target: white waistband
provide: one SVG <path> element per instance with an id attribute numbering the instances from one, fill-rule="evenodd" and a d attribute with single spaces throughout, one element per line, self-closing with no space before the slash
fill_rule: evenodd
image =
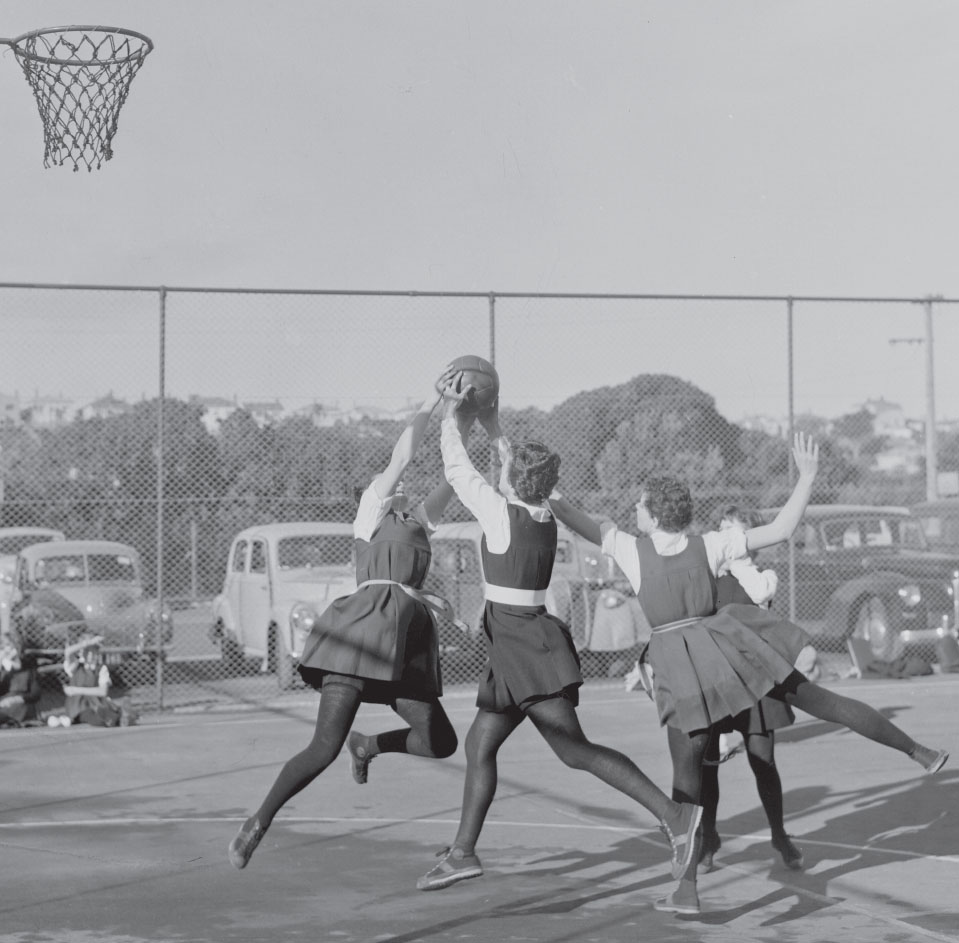
<path id="1" fill-rule="evenodd" d="M 544 606 L 546 599 L 546 590 L 532 590 L 507 587 L 486 583 L 485 591 L 487 600 L 494 602 L 512 605 L 529 606 Z"/>

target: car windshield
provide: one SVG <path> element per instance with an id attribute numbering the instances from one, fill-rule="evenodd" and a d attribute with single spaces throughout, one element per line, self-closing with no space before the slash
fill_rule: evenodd
<path id="1" fill-rule="evenodd" d="M 278 564 L 281 570 L 330 566 L 350 566 L 352 562 L 353 540 L 351 534 L 302 534 L 283 538 L 278 542 L 277 551 Z"/>
<path id="2" fill-rule="evenodd" d="M 821 542 L 821 547 L 827 551 L 864 548 L 868 549 L 885 548 L 925 550 L 928 546 L 920 522 L 916 519 L 903 516 L 888 515 L 878 515 L 866 517 L 848 517 L 823 520 L 818 525 L 806 528 L 806 551 L 814 549 L 817 542 Z"/>
<path id="3" fill-rule="evenodd" d="M 136 582 L 136 571 L 133 559 L 129 556 L 124 554 L 95 554 L 87 557 L 90 583 L 105 582 Z"/>
<path id="4" fill-rule="evenodd" d="M 104 553 L 85 556 L 81 554 L 74 554 L 46 557 L 37 560 L 35 567 L 35 579 L 38 584 L 52 584 L 81 583 L 89 579 L 90 583 L 107 582 L 136 582 L 135 564 L 129 555 Z"/>

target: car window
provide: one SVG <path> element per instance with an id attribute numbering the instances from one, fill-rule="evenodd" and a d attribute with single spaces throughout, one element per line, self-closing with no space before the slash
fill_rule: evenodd
<path id="1" fill-rule="evenodd" d="M 137 576 L 133 559 L 127 554 L 92 554 L 87 559 L 90 582 L 136 582 Z"/>
<path id="2" fill-rule="evenodd" d="M 55 584 L 77 582 L 83 582 L 85 578 L 84 556 L 80 555 L 57 556 L 45 557 L 38 560 L 35 567 L 35 576 L 37 584 Z"/>
<path id="3" fill-rule="evenodd" d="M 306 534 L 282 538 L 277 544 L 277 561 L 281 570 L 329 566 L 349 566 L 352 562 L 354 540 L 350 534 Z"/>
<path id="4" fill-rule="evenodd" d="M 892 529 L 888 521 L 882 518 L 863 521 L 863 531 L 865 535 L 865 545 L 871 547 L 884 546 L 882 547 L 892 546 L 894 542 Z"/>
<path id="5" fill-rule="evenodd" d="M 257 540 L 252 542 L 251 548 L 250 569 L 250 573 L 266 573 L 266 553 L 264 541 Z"/>
<path id="6" fill-rule="evenodd" d="M 959 546 L 959 517 L 931 515 L 920 518 L 925 535 L 931 543 L 952 547 Z"/>
<path id="7" fill-rule="evenodd" d="M 929 545 L 921 524 L 918 520 L 910 518 L 900 518 L 898 521 L 898 542 L 900 546 L 911 549 L 929 549 Z"/>
<path id="8" fill-rule="evenodd" d="M 232 570 L 235 572 L 243 572 L 245 568 L 247 545 L 247 541 L 241 540 L 235 544 L 232 561 Z"/>

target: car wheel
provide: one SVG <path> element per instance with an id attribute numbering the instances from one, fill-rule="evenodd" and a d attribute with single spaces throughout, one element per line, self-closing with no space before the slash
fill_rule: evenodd
<path id="1" fill-rule="evenodd" d="M 288 690 L 294 688 L 297 675 L 294 669 L 293 659 L 285 649 L 275 626 L 271 626 L 269 634 L 269 655 L 270 667 L 276 673 L 278 687 L 282 690 Z"/>
<path id="2" fill-rule="evenodd" d="M 897 632 L 891 626 L 886 605 L 879 597 L 872 596 L 863 600 L 858 607 L 852 633 L 853 637 L 867 641 L 874 657 L 883 661 L 891 661 L 901 654 L 902 644 Z"/>
<path id="3" fill-rule="evenodd" d="M 235 639 L 226 632 L 222 625 L 218 625 L 221 654 L 221 667 L 225 675 L 231 676 L 243 673 L 245 665 L 245 656 L 242 648 Z"/>

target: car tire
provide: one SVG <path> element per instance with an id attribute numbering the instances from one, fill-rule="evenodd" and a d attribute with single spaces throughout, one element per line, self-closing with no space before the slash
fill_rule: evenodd
<path id="1" fill-rule="evenodd" d="M 902 653 L 902 643 L 891 623 L 886 604 L 877 595 L 863 598 L 857 606 L 851 636 L 867 641 L 874 657 L 881 661 L 892 661 Z"/>
<path id="2" fill-rule="evenodd" d="M 245 657 L 243 649 L 238 643 L 223 627 L 218 625 L 222 673 L 227 677 L 231 677 L 245 673 Z"/>

